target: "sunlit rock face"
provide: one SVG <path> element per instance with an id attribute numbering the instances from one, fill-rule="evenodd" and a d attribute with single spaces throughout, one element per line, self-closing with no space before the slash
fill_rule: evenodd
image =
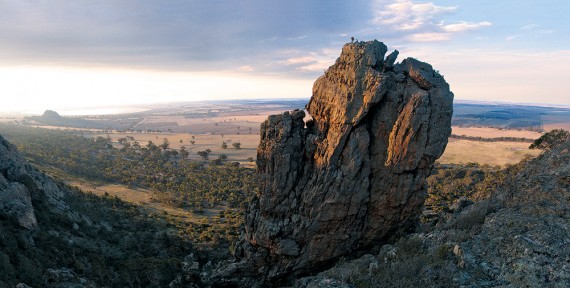
<path id="1" fill-rule="evenodd" d="M 257 153 L 257 161 L 260 186 L 259 192 L 246 213 L 245 233 L 236 250 L 237 261 L 231 269 L 243 271 L 248 270 L 271 284 L 283 278 L 311 272 L 348 253 L 371 246 L 399 230 L 413 227 L 418 219 L 426 194 L 426 180 L 434 162 L 444 152 L 451 129 L 453 95 L 443 77 L 428 64 L 409 58 L 395 64 L 397 50 L 386 57 L 387 47 L 379 41 L 346 43 L 339 58 L 314 84 L 312 97 L 306 108 L 313 120 L 304 123 L 305 112 L 299 110 L 271 116 L 261 126 L 261 138 Z"/>

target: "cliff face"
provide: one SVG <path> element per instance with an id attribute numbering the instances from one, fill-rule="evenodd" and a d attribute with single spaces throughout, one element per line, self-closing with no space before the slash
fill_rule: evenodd
<path id="1" fill-rule="evenodd" d="M 32 199 L 45 199 L 54 209 L 63 210 L 68 206 L 61 200 L 65 194 L 51 179 L 28 164 L 24 160 L 13 145 L 0 136 L 0 215 L 3 215 L 16 218 L 20 225 L 28 229 L 33 229 L 37 228 L 37 221 L 32 203 Z"/>
<path id="2" fill-rule="evenodd" d="M 398 64 L 394 63 L 399 52 L 395 51 L 386 58 L 387 47 L 380 41 L 347 43 L 336 62 L 314 84 L 312 97 L 306 109 L 313 120 L 304 123 L 305 111 L 294 111 L 271 116 L 261 125 L 261 137 L 257 160 L 260 185 L 260 190 L 246 214 L 245 234 L 236 251 L 237 258 L 242 259 L 240 269 L 244 270 L 244 265 L 265 275 L 270 282 L 283 277 L 309 272 L 341 256 L 376 243 L 398 230 L 410 227 L 416 222 L 426 194 L 426 179 L 434 161 L 443 153 L 450 131 L 453 95 L 444 79 L 428 64 L 409 58 Z"/>

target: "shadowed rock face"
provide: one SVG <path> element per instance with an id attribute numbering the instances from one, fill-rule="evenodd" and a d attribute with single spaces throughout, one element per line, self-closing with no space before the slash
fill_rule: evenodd
<path id="1" fill-rule="evenodd" d="M 22 227 L 29 229 L 38 229 L 34 209 L 32 205 L 32 200 L 37 199 L 45 199 L 50 206 L 60 211 L 66 209 L 67 205 L 61 200 L 64 196 L 65 192 L 59 189 L 51 179 L 28 164 L 24 160 L 13 145 L 0 136 L 0 216 L 14 217 Z"/>
<path id="2" fill-rule="evenodd" d="M 426 195 L 426 178 L 430 173 L 433 163 L 443 152 L 450 134 L 453 95 L 444 79 L 428 64 L 409 58 L 398 64 L 394 64 L 398 51 L 385 58 L 387 47 L 379 41 L 347 43 L 336 62 L 314 84 L 312 97 L 306 109 L 313 119 L 304 124 L 305 111 L 296 111 L 270 116 L 262 125 L 257 160 L 261 190 L 246 213 L 245 235 L 235 250 L 237 258 L 243 260 L 232 269 L 257 271 L 269 281 L 310 272 L 331 261 L 358 249 L 373 245 L 398 230 L 409 228 L 416 223 Z"/>

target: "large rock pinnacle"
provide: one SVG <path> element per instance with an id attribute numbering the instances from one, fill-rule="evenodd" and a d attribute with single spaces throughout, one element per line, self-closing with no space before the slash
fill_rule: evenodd
<path id="1" fill-rule="evenodd" d="M 379 41 L 347 43 L 336 62 L 314 84 L 312 97 L 306 109 L 313 119 L 305 123 L 306 112 L 296 111 L 271 116 L 261 125 L 261 138 L 257 156 L 260 190 L 247 212 L 244 237 L 237 246 L 236 255 L 241 264 L 232 268 L 236 270 L 248 268 L 274 283 L 279 279 L 311 272 L 348 253 L 376 244 L 399 230 L 414 227 L 426 196 L 426 179 L 434 162 L 443 152 L 450 134 L 453 95 L 444 79 L 430 65 L 411 58 L 395 65 L 397 50 L 385 58 L 387 47 Z"/>

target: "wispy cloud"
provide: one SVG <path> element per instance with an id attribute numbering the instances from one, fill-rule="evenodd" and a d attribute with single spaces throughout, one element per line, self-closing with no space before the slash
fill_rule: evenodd
<path id="1" fill-rule="evenodd" d="M 239 66 L 238 71 L 243 72 L 251 72 L 255 71 L 255 68 L 253 66 L 247 65 L 245 65 L 240 67 Z"/>
<path id="2" fill-rule="evenodd" d="M 378 11 L 375 18 L 372 21 L 372 23 L 380 26 L 390 26 L 394 29 L 403 31 L 416 30 L 428 25 L 432 24 L 434 18 L 437 16 L 455 11 L 458 7 L 454 6 L 438 6 L 430 2 L 426 3 L 415 3 L 410 0 L 399 0 L 395 3 L 384 5 L 385 1 L 376 1 L 374 6 Z"/>
<path id="3" fill-rule="evenodd" d="M 529 25 L 525 25 L 521 27 L 521 30 L 532 30 L 536 28 L 540 27 L 540 25 L 534 24 L 527 24 Z"/>
<path id="4" fill-rule="evenodd" d="M 316 62 L 317 60 L 316 58 L 309 56 L 305 56 L 303 57 L 298 57 L 290 58 L 285 61 L 285 64 L 288 65 L 303 64 Z"/>
<path id="5" fill-rule="evenodd" d="M 370 22 L 374 25 L 383 30 L 396 31 L 400 34 L 402 38 L 415 42 L 426 42 L 445 41 L 449 40 L 456 34 L 479 29 L 483 27 L 491 26 L 493 24 L 489 21 L 475 22 L 461 21 L 454 23 L 446 23 L 443 19 L 443 15 L 454 13 L 459 8 L 456 6 L 441 6 L 437 5 L 432 2 L 425 2 L 421 3 L 410 0 L 398 0 L 394 3 L 389 4 L 385 4 L 386 1 L 376 0 L 373 4 L 373 8 L 377 11 L 374 17 Z"/>
<path id="6" fill-rule="evenodd" d="M 479 28 L 483 27 L 490 26 L 493 24 L 487 21 L 486 21 L 475 23 L 467 22 L 463 21 L 463 22 L 452 24 L 445 25 L 441 26 L 443 30 L 453 33 L 456 32 L 462 32 L 479 29 Z"/>
<path id="7" fill-rule="evenodd" d="M 322 49 L 305 53 L 301 51 L 290 52 L 287 54 L 300 55 L 298 56 L 290 57 L 282 61 L 280 61 L 276 64 L 288 66 L 299 72 L 307 73 L 316 72 L 321 72 L 328 67 L 333 64 L 335 59 L 338 55 L 338 50 L 331 48 Z"/>
<path id="8" fill-rule="evenodd" d="M 433 33 L 415 33 L 408 36 L 405 38 L 407 39 L 414 42 L 431 42 L 446 41 L 450 39 L 453 33 L 435 32 Z"/>

